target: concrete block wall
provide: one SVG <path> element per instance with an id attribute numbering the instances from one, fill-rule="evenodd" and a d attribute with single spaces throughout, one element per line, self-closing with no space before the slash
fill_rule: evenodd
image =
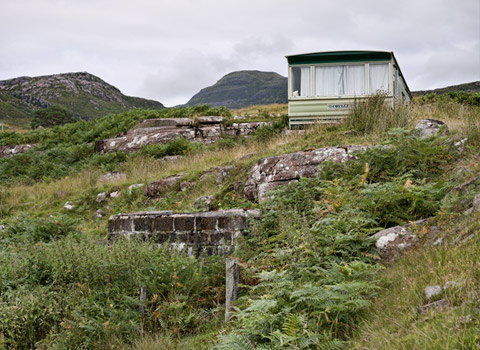
<path id="1" fill-rule="evenodd" d="M 109 236 L 112 240 L 120 235 L 154 241 L 159 244 L 169 242 L 172 247 L 182 251 L 186 250 L 189 254 L 198 255 L 226 255 L 232 252 L 235 246 L 235 240 L 248 229 L 252 218 L 260 217 L 260 212 L 256 210 L 231 209 L 211 212 L 183 213 L 174 213 L 170 211 L 155 211 L 131 213 L 123 213 L 112 215 L 109 219 L 108 228 Z"/>

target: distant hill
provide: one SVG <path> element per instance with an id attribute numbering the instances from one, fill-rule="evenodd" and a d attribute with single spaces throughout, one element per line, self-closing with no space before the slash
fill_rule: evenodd
<path id="1" fill-rule="evenodd" d="M 467 83 L 463 84 L 455 85 L 442 88 L 439 88 L 431 90 L 427 90 L 413 91 L 412 94 L 416 96 L 423 95 L 430 93 L 442 94 L 455 91 L 476 92 L 480 92 L 480 81 L 476 81 L 476 82 Z"/>
<path id="2" fill-rule="evenodd" d="M 249 71 L 239 71 L 230 73 L 221 78 L 217 83 L 209 87 L 203 89 L 191 98 L 185 106 L 190 106 L 202 104 L 207 104 L 211 106 L 224 106 L 228 108 L 241 108 L 253 105 L 263 105 L 277 103 L 287 103 L 287 78 L 273 72 Z"/>
<path id="3" fill-rule="evenodd" d="M 34 110 L 55 104 L 64 107 L 78 117 L 89 119 L 103 116 L 109 113 L 116 113 L 135 108 L 161 109 L 165 107 L 159 102 L 136 97 L 127 96 L 121 93 L 119 89 L 107 83 L 98 77 L 86 72 L 70 73 L 32 77 L 22 77 L 0 81 L 0 120 L 28 119 L 32 117 Z"/>

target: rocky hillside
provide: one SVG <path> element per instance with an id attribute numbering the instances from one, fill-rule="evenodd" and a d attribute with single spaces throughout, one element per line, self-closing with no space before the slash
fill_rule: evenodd
<path id="1" fill-rule="evenodd" d="M 476 82 L 467 83 L 440 88 L 435 89 L 431 90 L 427 90 L 413 91 L 412 94 L 415 95 L 423 95 L 431 93 L 442 94 L 450 92 L 462 91 L 469 92 L 480 92 L 480 81 L 476 81 Z"/>
<path id="2" fill-rule="evenodd" d="M 241 108 L 256 105 L 264 105 L 276 103 L 287 103 L 287 78 L 273 72 L 249 71 L 240 71 L 230 73 L 223 77 L 212 86 L 204 88 L 190 99 L 185 106 L 191 106 L 203 104 L 207 104 L 213 106 L 225 106 L 229 108 Z"/>
<path id="3" fill-rule="evenodd" d="M 70 111 L 76 116 L 88 119 L 99 117 L 111 113 L 117 113 L 130 109 L 139 108 L 160 109 L 165 107 L 159 102 L 135 97 L 127 96 L 121 93 L 119 89 L 107 83 L 101 79 L 87 72 L 70 73 L 33 77 L 22 77 L 0 81 L 0 119 L 29 118 L 35 109 L 46 107 L 53 104 L 59 105 Z"/>

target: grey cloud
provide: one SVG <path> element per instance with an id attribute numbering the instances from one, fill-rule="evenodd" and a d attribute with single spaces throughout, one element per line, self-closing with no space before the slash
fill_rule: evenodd
<path id="1" fill-rule="evenodd" d="M 476 0 L 465 0 L 454 2 L 450 0 L 406 0 L 401 2 L 389 0 L 366 0 L 359 2 L 340 0 L 333 2 L 309 0 L 244 0 L 240 2 L 213 0 L 192 1 L 186 0 L 88 0 L 82 1 L 60 0 L 1 0 L 0 12 L 0 80 L 22 75 L 52 74 L 69 71 L 88 71 L 115 85 L 127 94 L 157 99 L 168 105 L 186 102 L 198 90 L 214 83 L 224 75 L 234 70 L 253 69 L 277 72 L 286 76 L 287 67 L 284 55 L 307 52 L 360 49 L 386 50 L 394 51 L 411 89 L 423 89 L 479 79 L 480 23 L 480 3 Z"/>

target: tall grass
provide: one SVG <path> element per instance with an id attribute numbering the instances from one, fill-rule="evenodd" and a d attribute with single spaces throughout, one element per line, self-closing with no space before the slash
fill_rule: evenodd
<path id="1" fill-rule="evenodd" d="M 356 101 L 354 107 L 345 119 L 345 127 L 352 129 L 356 132 L 365 135 L 372 134 L 383 137 L 391 128 L 407 128 L 411 127 L 413 121 L 408 107 L 400 104 L 392 108 L 386 101 L 386 96 L 383 94 L 377 94 L 367 98 L 366 100 Z"/>
<path id="2" fill-rule="evenodd" d="M 383 282 L 383 288 L 374 305 L 365 315 L 350 343 L 350 348 L 359 350 L 382 349 L 388 350 L 413 349 L 480 349 L 480 330 L 480 262 L 478 253 L 480 249 L 479 224 L 479 214 L 442 225 L 444 244 L 437 247 L 429 247 L 409 252 L 381 273 L 379 277 Z M 424 287 L 431 285 L 443 285 L 448 281 L 454 281 L 458 285 L 445 291 L 441 297 L 449 300 L 450 306 L 443 310 L 431 310 L 425 315 L 418 315 L 416 308 L 427 303 L 424 293 Z M 455 238 L 461 237 L 460 241 L 472 233 L 477 235 L 467 243 L 452 244 Z"/>

